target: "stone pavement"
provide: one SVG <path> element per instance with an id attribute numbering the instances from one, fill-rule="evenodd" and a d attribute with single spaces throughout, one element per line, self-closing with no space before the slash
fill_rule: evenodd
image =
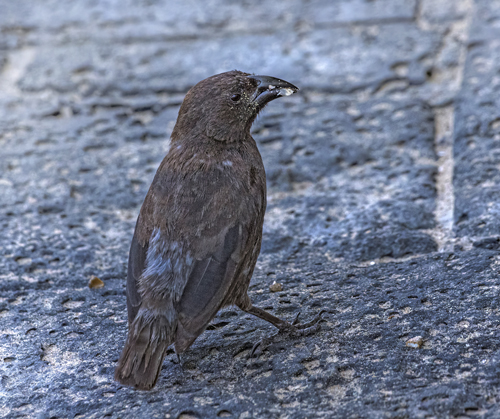
<path id="1" fill-rule="evenodd" d="M 228 1 L 84 0 L 72 1 L 0 0 L 0 418 L 333 418 L 500 418 L 500 277 L 500 0 L 348 0 Z M 298 311 L 305 321 L 324 307 L 330 310 L 318 335 L 274 343 L 256 360 L 246 359 L 254 342 L 274 332 L 272 326 L 232 309 L 223 310 L 183 358 L 182 369 L 170 352 L 155 390 L 141 393 L 113 382 L 113 372 L 126 334 L 125 282 L 127 253 L 138 210 L 164 152 L 186 89 L 206 76 L 233 69 L 276 76 L 300 86 L 299 94 L 271 103 L 253 127 L 267 169 L 269 193 L 263 248 L 250 290 L 253 302 L 291 320 Z M 88 280 L 94 275 L 105 281 L 102 289 L 88 289 Z M 406 346 L 408 339 L 422 336 L 421 348 Z M 268 286 L 276 280 L 284 289 L 273 294 Z"/>

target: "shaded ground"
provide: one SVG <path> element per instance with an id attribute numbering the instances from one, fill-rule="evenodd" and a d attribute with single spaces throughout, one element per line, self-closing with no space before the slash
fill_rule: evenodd
<path id="1" fill-rule="evenodd" d="M 500 367 L 499 287 L 500 239 L 500 1 L 482 0 L 327 0 L 268 2 L 193 1 L 183 6 L 153 1 L 76 1 L 67 6 L 55 1 L 35 2 L 22 0 L 0 4 L 0 417 L 63 418 L 67 417 L 268 418 L 387 418 L 500 417 L 499 401 Z M 169 353 L 156 389 L 146 393 L 122 387 L 111 379 L 126 333 L 125 282 L 127 251 L 138 211 L 158 164 L 164 156 L 182 98 L 191 85 L 211 74 L 235 69 L 281 77 L 301 87 L 300 94 L 271 103 L 253 129 L 267 168 L 269 193 L 263 249 L 250 291 L 255 303 L 291 320 L 299 310 L 304 321 L 326 306 L 330 311 L 316 336 L 279 342 L 269 347 L 258 360 L 247 360 L 251 345 L 274 330 L 259 320 L 232 309 L 222 311 L 184 357 L 182 369 Z M 93 274 L 104 281 L 104 288 L 91 291 L 87 284 Z M 414 350 L 405 342 L 421 335 L 422 347 Z M 283 291 L 271 293 L 268 286 L 275 281 L 283 284 Z"/>

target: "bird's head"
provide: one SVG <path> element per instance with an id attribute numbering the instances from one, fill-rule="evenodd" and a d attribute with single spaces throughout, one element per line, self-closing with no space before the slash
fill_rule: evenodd
<path id="1" fill-rule="evenodd" d="M 240 141 L 248 135 L 252 123 L 260 111 L 271 101 L 279 97 L 290 95 L 298 91 L 297 87 L 283 80 L 267 76 L 257 76 L 237 71 L 231 71 L 210 77 L 200 82 L 189 90 L 181 106 L 176 126 L 172 135 L 173 140 L 182 133 L 197 136 L 201 135 L 217 141 L 226 142 Z"/>

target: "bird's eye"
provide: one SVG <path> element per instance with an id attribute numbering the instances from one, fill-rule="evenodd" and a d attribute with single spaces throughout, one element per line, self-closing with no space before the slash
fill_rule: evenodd
<path id="1" fill-rule="evenodd" d="M 231 100 L 234 102 L 238 102 L 240 100 L 241 96 L 242 95 L 236 94 L 234 95 L 232 95 Z"/>

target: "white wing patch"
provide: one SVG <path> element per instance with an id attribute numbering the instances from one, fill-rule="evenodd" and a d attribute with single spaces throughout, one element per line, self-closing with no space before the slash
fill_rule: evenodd
<path id="1" fill-rule="evenodd" d="M 174 300 L 178 299 L 182 294 L 193 263 L 193 258 L 190 251 L 184 251 L 183 245 L 178 242 L 166 242 L 163 238 L 160 229 L 155 228 L 151 236 L 147 253 L 146 262 L 146 267 L 139 281 L 139 289 L 152 291 L 159 296 L 168 296 Z"/>

